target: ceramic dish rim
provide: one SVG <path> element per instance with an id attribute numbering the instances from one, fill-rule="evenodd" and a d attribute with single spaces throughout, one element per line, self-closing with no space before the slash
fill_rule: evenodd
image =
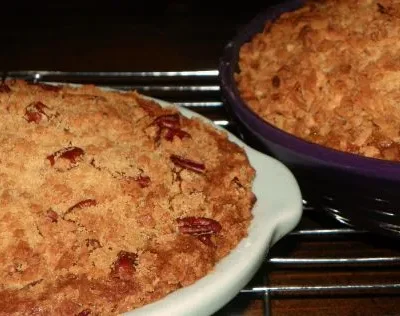
<path id="1" fill-rule="evenodd" d="M 227 133 L 228 139 L 243 148 L 247 155 L 250 163 L 257 173 L 253 183 L 253 191 L 258 198 L 253 208 L 253 218 L 250 224 L 248 236 L 241 240 L 235 248 L 215 265 L 214 270 L 191 285 L 177 290 L 156 301 L 121 314 L 127 316 L 159 316 L 161 310 L 163 315 L 185 316 L 190 315 L 209 315 L 220 309 L 236 295 L 252 278 L 263 262 L 270 248 L 278 241 L 296 227 L 302 217 L 302 196 L 297 180 L 289 169 L 281 162 L 252 148 L 237 137 L 216 124 L 211 120 L 195 112 L 170 102 L 142 94 L 138 96 L 154 101 L 163 107 L 169 107 L 175 109 L 188 118 L 197 118 L 216 129 Z M 274 173 L 277 180 L 277 186 L 281 185 L 281 199 L 278 199 L 276 194 L 269 193 L 270 200 L 259 194 L 265 191 L 263 179 L 265 176 L 269 177 Z M 267 219 L 269 213 L 263 210 L 264 202 L 270 203 L 269 212 L 281 211 L 263 225 L 263 220 Z M 50 82 L 41 82 L 47 84 L 76 87 L 83 86 L 78 84 Z M 126 91 L 113 88 L 98 86 L 101 90 L 108 91 L 126 92 Z M 228 269 L 233 266 L 237 271 L 233 281 L 229 273 L 234 268 Z M 255 248 L 255 251 L 249 252 L 250 247 Z M 235 261 L 243 256 L 245 260 Z M 270 168 L 265 168 L 265 163 L 269 164 Z M 272 209 L 273 205 L 277 209 Z M 178 300 L 180 304 L 176 304 Z"/>
<path id="2" fill-rule="evenodd" d="M 161 310 L 166 314 L 175 316 L 182 315 L 210 315 L 222 307 L 230 300 L 247 284 L 258 269 L 270 248 L 279 240 L 293 229 L 299 223 L 302 213 L 302 199 L 300 189 L 295 178 L 288 168 L 276 159 L 261 153 L 252 148 L 231 133 L 227 132 L 228 139 L 244 149 L 252 166 L 256 169 L 257 174 L 253 185 L 256 196 L 262 190 L 260 181 L 270 169 L 266 168 L 261 169 L 261 164 L 268 163 L 279 171 L 287 184 L 288 197 L 292 196 L 292 201 L 287 200 L 280 208 L 281 213 L 261 229 L 260 223 L 263 218 L 261 208 L 265 200 L 264 196 L 257 196 L 257 201 L 253 208 L 254 217 L 249 228 L 249 236 L 245 238 L 225 257 L 216 264 L 214 271 L 198 280 L 192 285 L 175 291 L 155 302 L 125 313 L 126 316 L 158 316 Z M 215 128 L 226 132 L 224 129 L 203 116 L 180 106 L 155 98 L 143 96 L 158 103 L 162 106 L 172 107 L 187 117 L 196 117 Z M 236 272 L 247 271 L 240 276 L 235 275 L 237 282 L 232 282 L 232 277 L 228 275 L 227 265 L 235 266 Z M 255 248 L 253 254 L 245 251 L 251 247 Z M 234 261 L 241 256 L 247 259 L 240 262 Z M 216 304 L 215 296 L 221 297 Z M 179 307 L 173 304 L 180 300 Z M 221 293 L 217 292 L 222 288 Z"/>

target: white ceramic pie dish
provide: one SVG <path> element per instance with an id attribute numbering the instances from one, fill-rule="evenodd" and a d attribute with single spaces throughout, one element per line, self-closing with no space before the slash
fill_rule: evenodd
<path id="1" fill-rule="evenodd" d="M 158 301 L 124 314 L 128 316 L 148 316 L 171 315 L 178 316 L 197 315 L 211 315 L 222 307 L 238 294 L 241 289 L 250 281 L 261 265 L 272 245 L 293 229 L 300 220 L 302 212 L 302 198 L 298 184 L 291 172 L 280 162 L 249 147 L 232 134 L 228 133 L 229 139 L 245 149 L 252 166 L 256 169 L 256 175 L 253 186 L 253 190 L 257 198 L 253 211 L 254 217 L 249 228 L 249 233 L 230 254 L 221 260 L 215 267 L 214 271 L 210 273 L 190 286 L 177 290 Z M 175 106 L 183 115 L 189 117 L 199 117 L 218 129 L 222 129 L 209 120 L 187 109 Z M 164 106 L 174 106 L 171 104 L 158 99 L 152 99 Z"/>

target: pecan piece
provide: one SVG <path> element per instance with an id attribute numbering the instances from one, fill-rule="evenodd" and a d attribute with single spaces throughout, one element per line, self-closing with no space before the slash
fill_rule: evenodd
<path id="1" fill-rule="evenodd" d="M 170 160 L 177 166 L 185 169 L 190 170 L 197 173 L 204 173 L 205 171 L 205 165 L 201 163 L 195 162 L 191 160 L 184 158 L 180 156 L 174 154 L 170 156 Z"/>
<path id="2" fill-rule="evenodd" d="M 167 115 L 163 115 L 158 117 L 153 121 L 152 125 L 156 124 L 157 125 L 161 128 L 179 128 L 180 126 L 180 115 L 178 114 L 171 114 Z"/>
<path id="3" fill-rule="evenodd" d="M 157 125 L 159 128 L 156 139 L 158 141 L 161 135 L 164 134 L 164 138 L 169 141 L 172 141 L 175 136 L 179 137 L 181 140 L 185 137 L 192 137 L 188 132 L 184 131 L 180 128 L 181 126 L 180 116 L 177 112 L 177 114 L 173 114 L 163 115 L 156 118 L 151 125 Z M 165 131 L 165 133 L 162 132 Z"/>
<path id="4" fill-rule="evenodd" d="M 188 234 L 196 237 L 203 243 L 208 246 L 214 246 L 214 245 L 211 239 L 211 236 L 216 234 L 220 232 L 222 228 L 219 222 L 215 220 L 210 218 L 200 217 L 187 217 L 183 218 L 178 218 L 177 220 L 179 233 Z"/>
<path id="5" fill-rule="evenodd" d="M 65 160 L 69 162 L 69 166 L 63 166 L 66 168 L 60 168 L 68 170 L 76 166 L 80 160 L 81 160 L 83 155 L 85 154 L 84 150 L 78 147 L 67 147 L 55 152 L 47 157 L 52 167 L 56 164 L 58 160 Z"/>
<path id="6" fill-rule="evenodd" d="M 46 212 L 46 216 L 50 221 L 54 223 L 58 222 L 58 215 L 55 211 L 50 208 Z"/>
<path id="7" fill-rule="evenodd" d="M 114 263 L 112 267 L 112 271 L 111 272 L 114 277 L 124 280 L 128 280 L 132 278 L 134 273 L 136 270 L 135 266 L 137 258 L 137 254 L 131 252 L 123 251 L 119 251 L 117 259 Z"/>
<path id="8" fill-rule="evenodd" d="M 83 310 L 76 315 L 77 316 L 87 316 L 91 314 L 91 310 L 89 309 L 85 309 Z"/>
<path id="9" fill-rule="evenodd" d="M 156 114 L 160 110 L 160 106 L 155 102 L 154 101 L 142 98 L 138 98 L 136 99 L 138 104 L 147 114 L 152 115 Z"/>
<path id="10" fill-rule="evenodd" d="M 39 123 L 44 117 L 48 119 L 50 119 L 50 115 L 45 111 L 49 109 L 44 103 L 43 103 L 39 101 L 38 102 L 34 102 L 28 105 L 25 109 L 25 113 L 24 117 L 26 121 L 30 123 L 30 122 Z"/>
<path id="11" fill-rule="evenodd" d="M 71 212 L 76 209 L 80 209 L 89 207 L 98 205 L 97 204 L 97 201 L 93 199 L 86 199 L 77 203 L 68 209 L 64 215 L 65 215 Z"/>
<path id="12" fill-rule="evenodd" d="M 177 218 L 178 228 L 181 233 L 188 234 L 196 236 L 207 235 L 217 234 L 221 231 L 222 227 L 219 222 L 215 220 L 210 218 L 200 217 L 196 217 L 190 216 L 192 217 Z"/>
<path id="13" fill-rule="evenodd" d="M 0 93 L 10 93 L 11 91 L 10 87 L 6 84 L 5 83 L 1 83 L 0 86 Z"/>
<path id="14" fill-rule="evenodd" d="M 151 181 L 150 177 L 147 176 L 139 175 L 135 180 L 139 185 L 142 188 L 148 187 L 149 186 Z"/>
<path id="15" fill-rule="evenodd" d="M 164 138 L 169 141 L 173 141 L 173 138 L 176 136 L 180 138 L 181 139 L 186 138 L 184 137 L 191 138 L 191 135 L 187 132 L 180 129 L 170 128 L 168 130 L 167 128 L 165 135 L 164 133 Z"/>

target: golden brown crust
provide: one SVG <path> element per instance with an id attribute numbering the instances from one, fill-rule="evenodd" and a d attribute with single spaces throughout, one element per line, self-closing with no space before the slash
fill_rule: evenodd
<path id="1" fill-rule="evenodd" d="M 239 64 L 240 72 L 235 76 L 241 95 L 251 108 L 265 120 L 286 131 L 309 141 L 340 150 L 370 157 L 400 161 L 400 45 L 398 39 L 400 28 L 400 0 L 326 0 L 324 1 L 310 1 L 302 8 L 289 13 L 285 13 L 273 23 L 269 23 L 263 32 L 254 36 L 252 40 L 241 47 Z"/>
<path id="2" fill-rule="evenodd" d="M 0 315 L 112 315 L 133 309 L 161 298 L 170 292 L 194 282 L 209 272 L 219 260 L 230 252 L 247 233 L 254 197 L 251 189 L 254 174 L 243 149 L 227 140 L 226 135 L 197 119 L 187 119 L 172 108 L 165 109 L 135 92 L 105 92 L 93 86 L 55 88 L 41 85 L 32 85 L 16 80 L 3 83 L 0 90 L 1 131 L 0 136 L 1 187 L 0 198 L 2 208 L 0 218 Z"/>

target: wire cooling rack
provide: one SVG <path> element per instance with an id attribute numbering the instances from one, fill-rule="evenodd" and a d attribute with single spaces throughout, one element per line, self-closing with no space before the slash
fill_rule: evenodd
<path id="1" fill-rule="evenodd" d="M 250 283 L 216 315 L 243 315 L 252 305 L 256 306 L 257 315 L 286 315 L 276 302 L 293 299 L 307 304 L 307 300 L 330 298 L 357 297 L 377 299 L 384 297 L 400 298 L 400 249 L 397 245 L 397 241 L 346 225 L 328 215 L 321 209 L 304 200 L 304 216 L 297 228 L 274 246 L 270 251 L 258 273 Z M 141 72 L 67 72 L 45 71 L 13 71 L 2 74 L 2 78 L 19 78 L 37 82 L 90 83 L 123 90 L 134 89 L 144 94 L 186 107 L 209 118 L 219 125 L 240 136 L 237 126 L 231 119 L 225 109 L 220 93 L 217 70 L 195 70 L 197 71 Z"/>

